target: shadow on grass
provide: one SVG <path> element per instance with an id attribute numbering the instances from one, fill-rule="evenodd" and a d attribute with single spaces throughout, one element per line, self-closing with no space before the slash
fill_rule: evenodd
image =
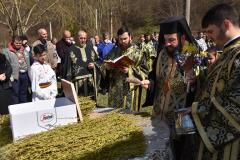
<path id="1" fill-rule="evenodd" d="M 151 114 L 146 112 L 141 112 L 134 114 L 136 115 L 140 115 L 142 117 L 151 117 Z"/>
<path id="2" fill-rule="evenodd" d="M 132 132 L 128 138 L 124 140 L 120 141 L 110 145 L 105 146 L 102 148 L 85 154 L 80 156 L 80 157 L 76 155 L 68 158 L 71 160 L 126 160 L 130 158 L 139 157 L 143 156 L 145 152 L 145 148 L 146 149 L 144 136 L 142 132 Z"/>
<path id="3" fill-rule="evenodd" d="M 147 106 L 149 107 L 141 107 L 140 111 L 134 114 L 136 115 L 140 115 L 142 117 L 151 117 L 152 115 L 152 106 Z"/>

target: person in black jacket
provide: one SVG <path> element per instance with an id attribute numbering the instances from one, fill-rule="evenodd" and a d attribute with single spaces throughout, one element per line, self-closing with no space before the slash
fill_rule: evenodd
<path id="1" fill-rule="evenodd" d="M 59 41 L 56 43 L 56 50 L 58 55 L 61 59 L 61 63 L 58 64 L 57 69 L 57 76 L 62 76 L 61 74 L 62 68 L 64 64 L 64 56 L 66 56 L 68 54 L 69 50 L 69 48 L 74 44 L 71 41 L 71 32 L 67 30 L 66 29 L 63 33 L 63 38 Z"/>
<path id="2" fill-rule="evenodd" d="M 4 54 L 0 53 L 0 103 L 1 101 L 0 108 L 0 115 L 6 114 L 10 113 L 8 111 L 8 105 L 10 105 L 12 100 L 12 89 L 10 79 L 10 77 L 12 73 L 12 69 L 10 64 L 7 60 Z"/>

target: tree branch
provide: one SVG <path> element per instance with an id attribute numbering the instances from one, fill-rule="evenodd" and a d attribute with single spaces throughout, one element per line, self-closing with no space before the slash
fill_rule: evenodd
<path id="1" fill-rule="evenodd" d="M 20 8 L 22 4 L 22 0 L 19 0 L 19 8 Z"/>
<path id="2" fill-rule="evenodd" d="M 17 0 L 14 0 L 14 4 L 17 14 L 18 21 L 20 22 L 20 28 L 22 25 L 22 18 L 20 12 L 20 4 L 19 6 Z"/>
<path id="3" fill-rule="evenodd" d="M 55 2 L 54 2 L 45 9 L 40 15 L 36 16 L 36 18 L 31 24 L 30 23 L 28 28 L 30 28 L 36 25 L 34 24 L 37 23 L 38 23 L 40 17 L 44 15 L 50 8 L 57 4 L 59 0 L 55 0 Z"/>
<path id="4" fill-rule="evenodd" d="M 39 21 L 35 23 L 30 26 L 31 25 L 25 26 L 25 31 L 27 31 L 31 28 L 41 23 L 43 21 Z"/>
<path id="5" fill-rule="evenodd" d="M 27 25 L 30 18 L 34 9 L 37 5 L 39 1 L 38 1 L 34 4 L 33 5 L 28 13 L 27 17 L 24 24 L 25 24 L 25 27 Z"/>
<path id="6" fill-rule="evenodd" d="M 8 11 L 6 6 L 5 5 L 2 0 L 0 0 L 0 4 L 1 4 L 3 8 L 6 13 L 7 14 L 3 14 L 8 17 L 8 21 L 10 26 L 13 28 L 13 24 L 12 19 Z"/>
<path id="7" fill-rule="evenodd" d="M 5 15 L 4 10 L 2 5 L 1 4 L 0 12 L 4 15 Z"/>
<path id="8" fill-rule="evenodd" d="M 10 24 L 6 23 L 8 22 L 0 21 L 0 24 L 7 25 L 8 26 Z"/>
<path id="9" fill-rule="evenodd" d="M 11 8 L 10 17 L 12 18 L 13 17 L 14 7 L 13 5 Z"/>

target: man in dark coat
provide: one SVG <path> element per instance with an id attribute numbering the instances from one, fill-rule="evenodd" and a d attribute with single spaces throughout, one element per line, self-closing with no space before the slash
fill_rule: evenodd
<path id="1" fill-rule="evenodd" d="M 66 29 L 63 33 L 63 36 L 61 40 L 56 43 L 56 48 L 58 56 L 61 58 L 61 63 L 58 64 L 57 71 L 57 76 L 61 74 L 60 73 L 62 69 L 62 67 L 64 63 L 64 57 L 69 51 L 69 49 L 72 45 L 71 38 L 70 40 L 71 36 L 71 32 L 67 30 Z"/>
<path id="2" fill-rule="evenodd" d="M 1 103 L 0 108 L 0 115 L 4 114 L 8 114 L 8 105 L 10 105 L 12 101 L 12 89 L 10 79 L 12 73 L 12 69 L 10 64 L 7 60 L 4 54 L 0 53 L 0 99 Z"/>

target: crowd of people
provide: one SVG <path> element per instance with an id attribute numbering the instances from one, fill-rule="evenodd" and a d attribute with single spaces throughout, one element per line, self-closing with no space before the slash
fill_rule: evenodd
<path id="1" fill-rule="evenodd" d="M 117 32 L 117 37 L 111 40 L 109 32 L 104 32 L 101 38 L 97 35 L 92 38 L 88 37 L 87 31 L 79 30 L 73 41 L 71 31 L 65 30 L 60 41 L 49 41 L 46 29 L 42 28 L 38 30 L 38 39 L 29 46 L 27 36 L 15 36 L 0 55 L 0 97 L 1 101 L 0 114 L 8 114 L 8 105 L 29 102 L 29 93 L 34 101 L 52 99 L 63 95 L 57 86 L 57 78 L 64 78 L 74 83 L 79 95 L 83 91 L 79 89 L 86 83 L 88 87 L 92 87 L 103 93 L 108 92 L 108 107 L 119 108 L 121 107 L 139 111 L 141 107 L 142 89 L 147 91 L 145 106 L 153 106 L 153 117 L 159 118 L 169 132 L 166 154 L 162 154 L 163 149 L 159 148 L 148 157 L 152 159 L 173 159 L 186 160 L 201 159 L 206 160 L 211 159 L 238 160 L 240 126 L 239 107 L 240 97 L 239 93 L 240 43 L 239 15 L 234 7 L 224 3 L 212 7 L 205 15 L 202 20 L 202 27 L 205 32 L 200 32 L 194 37 L 184 17 L 180 16 L 168 18 L 160 23 L 160 33 L 143 33 L 134 45 L 132 34 L 126 26 L 120 27 Z M 124 55 L 133 61 L 132 65 L 113 66 L 109 63 Z"/>

